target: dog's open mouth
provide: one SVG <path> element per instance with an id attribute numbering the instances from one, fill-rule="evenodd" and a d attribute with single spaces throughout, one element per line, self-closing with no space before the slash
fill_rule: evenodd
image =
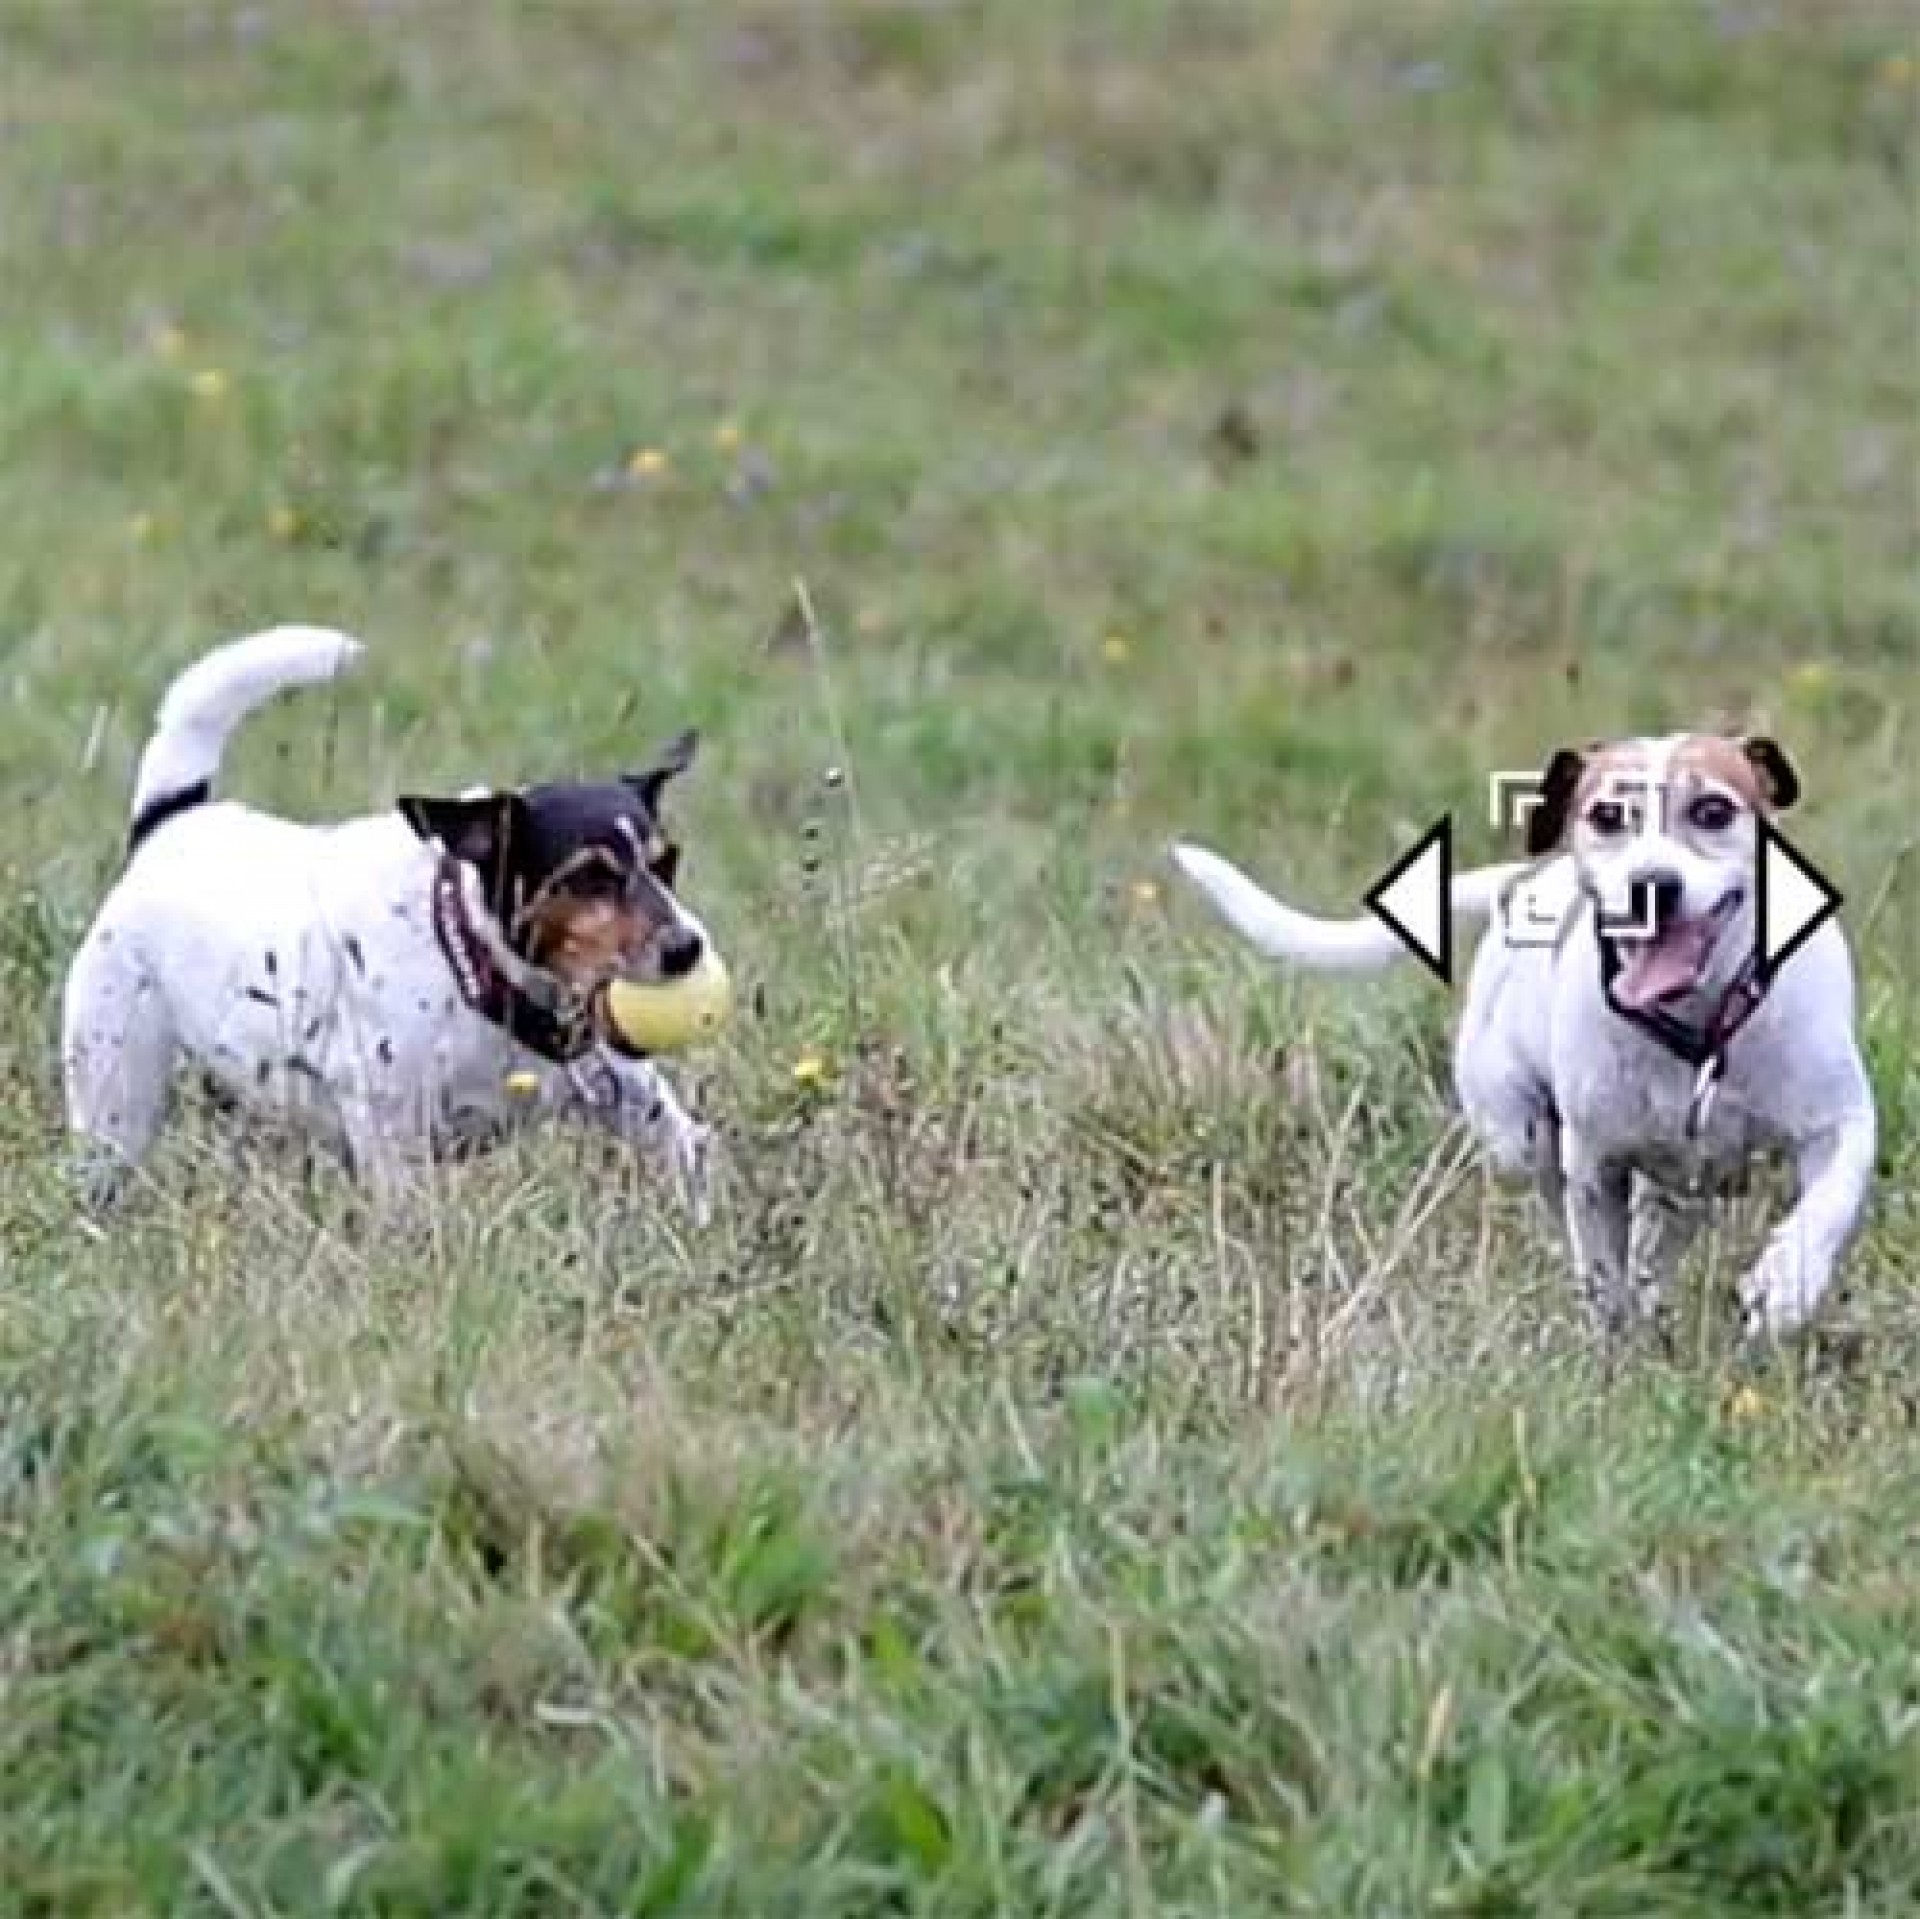
<path id="1" fill-rule="evenodd" d="M 1688 994 L 1701 984 L 1722 932 L 1738 908 L 1742 895 L 1736 888 L 1705 914 L 1692 917 L 1656 917 L 1653 931 L 1649 936 L 1614 939 L 1623 961 L 1611 987 L 1615 1001 L 1630 1010 L 1643 1011 Z"/>

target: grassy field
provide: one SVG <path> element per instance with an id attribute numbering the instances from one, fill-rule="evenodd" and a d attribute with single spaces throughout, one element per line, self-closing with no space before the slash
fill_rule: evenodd
<path id="1" fill-rule="evenodd" d="M 906 4 L 9 3 L 0 7 L 0 801 L 0 865 L 0 1910 L 8 1914 L 1857 1913 L 1920 1910 L 1920 875 L 1916 133 L 1917 16 L 1893 2 Z M 358 811 L 408 788 L 621 767 L 688 722 L 706 743 L 680 801 L 685 883 L 751 991 L 730 1040 L 679 1076 L 728 1139 L 724 1197 L 706 1232 L 593 1145 L 543 1138 L 442 1181 L 416 1232 L 366 1237 L 344 1193 L 187 1112 L 146 1195 L 104 1238 L 83 1232 L 63 1183 L 53 1034 L 60 969 L 115 864 L 132 764 L 165 679 L 214 641 L 288 618 L 337 622 L 371 644 L 355 680 L 263 714 L 232 756 L 229 788 L 294 809 Z M 1334 908 L 1449 806 L 1482 854 L 1481 778 L 1589 734 L 1711 723 L 1774 729 L 1808 781 L 1795 839 L 1848 890 L 1885 1143 L 1878 1209 L 1817 1342 L 1757 1368 L 1731 1352 L 1725 1300 L 1761 1217 L 1740 1209 L 1697 1258 L 1679 1353 L 1603 1370 L 1529 1202 L 1486 1181 L 1448 1111 L 1445 993 L 1419 976 L 1335 989 L 1263 973 L 1168 880 L 1164 843 L 1194 832 Z M 794 580 L 818 609 L 823 647 L 795 644 Z"/>

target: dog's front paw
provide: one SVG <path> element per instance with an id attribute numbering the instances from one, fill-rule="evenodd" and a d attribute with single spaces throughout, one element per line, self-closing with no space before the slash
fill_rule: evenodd
<path id="1" fill-rule="evenodd" d="M 1750 1272 L 1738 1284 L 1742 1335 L 1749 1341 L 1785 1340 L 1802 1330 L 1810 1320 L 1824 1290 L 1824 1275 L 1812 1270 L 1799 1244 L 1779 1237 L 1771 1240 Z"/>

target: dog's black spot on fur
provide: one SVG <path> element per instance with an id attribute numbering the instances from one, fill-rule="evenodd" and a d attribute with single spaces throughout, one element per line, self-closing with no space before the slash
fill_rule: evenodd
<path id="1" fill-rule="evenodd" d="M 302 1055 L 295 1054 L 290 1056 L 287 1063 L 289 1071 L 300 1075 L 317 1083 L 324 1083 L 324 1076 L 316 1066 Z"/>
<path id="2" fill-rule="evenodd" d="M 357 971 L 363 976 L 367 973 L 367 966 L 364 952 L 357 937 L 350 933 L 345 936 L 343 943 L 347 954 Z"/>
<path id="3" fill-rule="evenodd" d="M 277 954 L 273 949 L 268 949 L 264 956 L 265 969 L 270 978 L 277 978 L 278 967 Z"/>
<path id="4" fill-rule="evenodd" d="M 378 1040 L 376 1047 L 376 1056 L 382 1065 L 392 1065 L 395 1056 L 393 1044 L 390 1038 L 383 1036 Z"/>
<path id="5" fill-rule="evenodd" d="M 265 989 L 255 986 L 248 986 L 246 990 L 247 996 L 257 1003 L 278 1009 L 279 1002 L 276 996 Z"/>
<path id="6" fill-rule="evenodd" d="M 240 1103 L 236 1096 L 219 1080 L 210 1073 L 201 1075 L 201 1087 L 203 1095 L 213 1110 L 222 1117 L 230 1117 L 238 1113 Z"/>

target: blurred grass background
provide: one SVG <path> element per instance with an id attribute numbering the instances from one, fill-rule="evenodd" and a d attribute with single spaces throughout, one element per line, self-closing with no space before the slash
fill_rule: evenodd
<path id="1" fill-rule="evenodd" d="M 1920 1121 L 1916 787 L 1916 15 L 1905 5 L 1736 0 L 1019 4 L 16 4 L 0 7 L 0 611 L 7 1183 L 0 1193 L 0 1905 L 24 1912 L 1900 1911 L 1916 1899 L 1913 1357 Z M 165 680 L 214 641 L 287 618 L 340 623 L 373 649 L 354 682 L 261 715 L 232 754 L 229 787 L 287 808 L 352 812 L 413 787 L 618 768 L 688 722 L 707 743 L 681 799 L 687 886 L 751 990 L 737 1033 L 681 1076 L 730 1143 L 723 1216 L 702 1236 L 588 1143 L 538 1140 L 447 1182 L 419 1236 L 368 1241 L 341 1192 L 186 1116 L 148 1201 L 104 1241 L 80 1233 L 60 1182 L 52 1026 L 63 962 L 115 865 L 132 765 Z M 1592 734 L 1720 724 L 1776 731 L 1808 782 L 1795 840 L 1848 890 L 1886 1147 L 1880 1207 L 1820 1343 L 1777 1372 L 1730 1372 L 1722 1304 L 1759 1214 L 1707 1247 L 1682 1355 L 1604 1374 L 1536 1219 L 1477 1175 L 1446 1112 L 1446 1001 L 1424 980 L 1333 990 L 1262 974 L 1167 882 L 1166 839 L 1205 836 L 1297 896 L 1340 907 L 1444 807 L 1484 853 L 1483 776 Z M 820 612 L 825 659 L 793 641 L 794 579 Z"/>

